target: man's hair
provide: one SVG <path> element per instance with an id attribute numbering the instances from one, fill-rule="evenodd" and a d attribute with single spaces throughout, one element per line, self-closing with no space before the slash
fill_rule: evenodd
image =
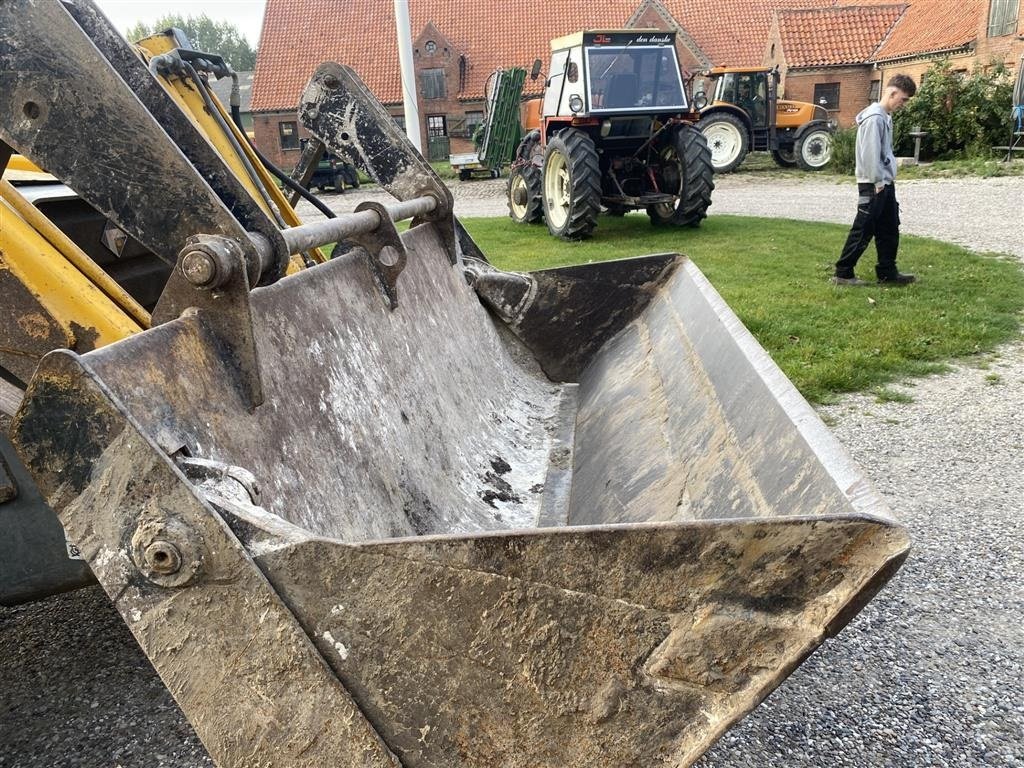
<path id="1" fill-rule="evenodd" d="M 887 87 L 894 87 L 905 93 L 909 97 L 913 97 L 916 93 L 917 87 L 913 79 L 907 75 L 903 74 L 896 74 L 887 81 Z"/>

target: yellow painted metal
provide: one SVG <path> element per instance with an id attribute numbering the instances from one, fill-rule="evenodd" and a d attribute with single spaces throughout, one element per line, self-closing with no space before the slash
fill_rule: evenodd
<path id="1" fill-rule="evenodd" d="M 816 118 L 815 117 L 815 105 L 811 103 L 781 99 L 777 101 L 776 116 L 776 125 L 780 128 L 797 128 Z"/>
<path id="2" fill-rule="evenodd" d="M 778 99 L 776 109 L 776 128 L 798 128 L 815 118 L 815 105 L 810 103 L 790 100 Z M 771 69 L 763 67 L 717 67 L 708 71 L 709 76 L 716 78 L 726 74 L 749 74 L 764 73 L 767 77 L 771 77 Z M 730 102 L 714 101 L 711 107 L 736 106 Z"/>
<path id="3" fill-rule="evenodd" d="M 28 172 L 46 173 L 41 169 L 24 156 L 20 154 L 13 154 L 8 161 L 7 168 L 13 170 Z"/>
<path id="4" fill-rule="evenodd" d="M 767 73 L 771 71 L 769 68 L 755 66 L 749 67 L 733 67 L 716 67 L 709 70 L 708 72 L 711 77 L 717 77 L 729 73 L 756 73 L 763 72 Z"/>
<path id="5" fill-rule="evenodd" d="M 195 86 L 186 80 L 177 77 L 165 78 L 161 76 L 158 80 L 214 147 L 265 213 L 273 217 L 274 213 L 266 202 L 260 190 L 251 178 L 231 139 L 223 131 L 218 120 L 208 112 L 205 102 Z M 250 147 L 246 135 L 235 126 L 224 106 L 214 97 L 214 101 L 224 122 L 245 154 L 285 225 L 296 226 L 302 223 L 285 196 L 280 190 L 275 179 L 265 168 Z M 159 34 L 138 41 L 136 45 L 146 59 L 169 52 L 175 48 L 174 40 L 167 35 Z M 303 268 L 303 260 L 296 255 L 290 262 L 288 274 Z M 328 260 L 318 248 L 308 254 L 314 262 L 322 263 Z"/>
<path id="6" fill-rule="evenodd" d="M 129 294 L 67 236 L 19 193 L 15 187 L 6 181 L 0 181 L 0 197 L 63 256 L 122 310 L 131 317 L 143 328 L 150 328 L 151 320 L 150 314 Z"/>
<path id="7" fill-rule="evenodd" d="M 14 154 L 9 158 L 6 168 L 3 169 L 2 178 L 10 181 L 29 182 L 55 182 L 55 178 L 38 167 L 21 154 Z"/>
<path id="8" fill-rule="evenodd" d="M 7 268 L 72 339 L 80 336 L 83 330 L 94 336 L 93 343 L 97 347 L 112 343 L 143 330 L 143 326 L 129 315 L 102 291 L 41 234 L 21 216 L 4 195 L 0 200 L 0 268 Z"/>

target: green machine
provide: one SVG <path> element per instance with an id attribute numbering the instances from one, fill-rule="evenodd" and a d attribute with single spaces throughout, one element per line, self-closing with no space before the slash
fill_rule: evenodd
<path id="1" fill-rule="evenodd" d="M 478 151 L 450 155 L 449 162 L 463 181 L 469 180 L 475 173 L 487 173 L 492 179 L 501 176 L 501 168 L 511 162 L 523 132 L 520 123 L 520 104 L 526 73 L 522 67 L 494 71 L 488 82 L 486 97 L 486 115 L 484 124 L 479 128 L 473 138 Z"/>

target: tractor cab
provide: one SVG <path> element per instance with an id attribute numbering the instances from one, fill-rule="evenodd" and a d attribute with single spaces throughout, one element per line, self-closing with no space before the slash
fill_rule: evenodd
<path id="1" fill-rule="evenodd" d="M 741 70 L 726 71 L 717 78 L 712 104 L 732 104 L 744 110 L 750 118 L 754 130 L 767 130 L 773 123 L 771 112 L 775 100 L 770 91 L 770 72 L 766 70 L 751 71 Z"/>
<path id="2" fill-rule="evenodd" d="M 543 119 L 557 122 L 594 116 L 677 114 L 689 110 L 674 44 L 674 33 L 646 30 L 623 31 L 583 31 L 552 41 L 552 56 L 542 112 Z"/>

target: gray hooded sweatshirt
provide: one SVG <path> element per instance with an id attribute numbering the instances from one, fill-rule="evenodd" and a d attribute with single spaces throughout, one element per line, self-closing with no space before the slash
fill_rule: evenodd
<path id="1" fill-rule="evenodd" d="M 858 128 L 856 142 L 856 179 L 858 183 L 891 184 L 894 180 L 896 173 L 896 163 L 892 145 L 892 117 L 876 102 L 861 111 L 856 117 Z"/>

